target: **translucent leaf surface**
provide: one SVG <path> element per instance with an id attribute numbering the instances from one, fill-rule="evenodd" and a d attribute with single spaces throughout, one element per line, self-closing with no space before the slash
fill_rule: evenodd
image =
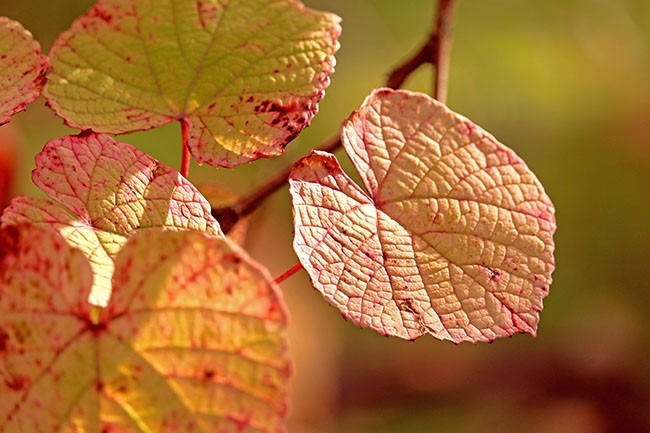
<path id="1" fill-rule="evenodd" d="M 189 145 L 195 160 L 217 166 L 232 167 L 258 158 L 282 154 L 284 147 L 312 120 L 334 68 L 334 53 L 338 48 L 339 18 L 334 15 L 310 10 L 295 0 L 101 0 L 86 15 L 80 18 L 56 42 L 50 54 L 53 70 L 45 93 L 53 109 L 72 126 L 102 132 L 121 133 L 152 128 L 177 120 L 188 122 L 190 129 Z"/>
<path id="2" fill-rule="evenodd" d="M 228 241 L 195 232 L 166 232 L 154 230 L 134 236 L 118 255 L 114 279 L 115 290 L 98 323 L 92 322 L 87 298 L 93 275 L 84 255 L 70 246 L 58 233 L 34 226 L 18 225 L 0 230 L 0 433 L 60 432 L 65 433 L 118 433 L 281 432 L 286 412 L 286 391 L 289 372 L 285 336 L 286 316 L 277 290 L 267 274 Z"/>
<path id="3" fill-rule="evenodd" d="M 554 265 L 552 236 L 555 230 L 554 209 L 538 180 L 516 154 L 478 126 L 425 95 L 384 89 L 374 92 L 344 125 L 342 136 L 345 149 L 359 172 L 369 194 L 356 185 L 343 171 L 333 155 L 316 152 L 297 163 L 290 178 L 294 209 L 295 236 L 294 248 L 317 289 L 348 318 L 360 326 L 369 327 L 382 334 L 414 339 L 426 334 L 454 341 L 487 341 L 521 332 L 536 333 L 543 298 L 547 295 Z"/>
<path id="4" fill-rule="evenodd" d="M 217 221 L 211 217 L 211 207 L 194 186 L 176 171 L 126 143 L 118 143 L 108 135 L 90 134 L 81 136 L 70 136 L 48 142 L 41 153 L 37 155 L 32 181 L 55 201 L 32 197 L 19 197 L 13 200 L 2 216 L 3 225 L 31 222 L 45 224 L 58 230 L 74 246 L 80 249 L 88 256 L 94 271 L 94 286 L 90 300 L 95 305 L 104 306 L 110 294 L 114 258 L 129 236 L 140 230 L 159 227 L 175 230 L 186 229 L 201 231 L 214 235 L 221 234 Z"/>
<path id="5" fill-rule="evenodd" d="M 38 97 L 46 81 L 49 65 L 47 57 L 41 54 L 40 45 L 35 41 L 30 33 L 22 27 L 19 23 L 5 17 L 0 17 L 0 125 L 9 122 L 12 116 L 21 111 Z"/>

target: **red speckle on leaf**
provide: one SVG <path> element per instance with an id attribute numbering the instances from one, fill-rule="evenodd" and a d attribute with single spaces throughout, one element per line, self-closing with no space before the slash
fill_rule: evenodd
<path id="1" fill-rule="evenodd" d="M 30 383 L 29 378 L 20 376 L 5 378 L 5 383 L 8 388 L 15 391 L 20 391 L 28 388 Z"/>
<path id="2" fill-rule="evenodd" d="M 245 417 L 240 419 L 229 416 L 228 418 L 236 425 L 237 431 L 237 432 L 241 432 L 245 431 L 248 426 L 250 425 L 251 418 L 250 414 Z"/>
<path id="3" fill-rule="evenodd" d="M 464 127 L 467 134 L 470 135 L 475 131 L 477 127 L 476 126 L 473 122 L 469 121 L 465 121 L 463 124 Z"/>
<path id="4" fill-rule="evenodd" d="M 215 4 L 211 2 L 203 0 L 199 0 L 196 4 L 197 11 L 198 13 L 200 26 L 205 29 L 208 28 L 210 23 L 215 21 L 217 12 L 217 8 Z"/>
<path id="5" fill-rule="evenodd" d="M 115 431 L 113 425 L 108 423 L 102 423 L 100 433 L 111 433 Z"/>
<path id="6" fill-rule="evenodd" d="M 109 13 L 103 10 L 98 7 L 95 7 L 88 12 L 88 17 L 98 18 L 107 23 L 111 22 L 113 18 L 112 14 Z"/>
<path id="7" fill-rule="evenodd" d="M 281 307 L 275 302 L 271 302 L 268 306 L 267 313 L 267 317 L 272 317 L 276 315 L 281 309 Z"/>
<path id="8" fill-rule="evenodd" d="M 106 332 L 107 328 L 107 324 L 103 322 L 95 323 L 93 323 L 89 320 L 87 320 L 86 325 L 86 329 L 93 334 L 96 335 Z"/>
<path id="9" fill-rule="evenodd" d="M 6 332 L 1 329 L 0 330 L 0 354 L 7 351 L 8 345 L 9 336 Z"/>
<path id="10" fill-rule="evenodd" d="M 494 282 L 498 282 L 500 280 L 502 273 L 500 270 L 492 268 L 492 267 L 482 264 L 481 267 L 485 269 L 488 272 L 490 280 Z"/>
<path id="11" fill-rule="evenodd" d="M 8 256 L 8 253 L 15 250 L 19 244 L 20 234 L 18 228 L 12 226 L 8 226 L 0 232 L 0 275 L 2 275 L 3 262 L 2 259 Z"/>

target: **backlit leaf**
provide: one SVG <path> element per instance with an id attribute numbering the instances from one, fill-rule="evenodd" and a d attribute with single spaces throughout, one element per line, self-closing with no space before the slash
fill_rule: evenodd
<path id="1" fill-rule="evenodd" d="M 310 10 L 297 0 L 100 0 L 86 15 L 80 18 L 57 40 L 50 54 L 53 68 L 45 93 L 52 107 L 71 126 L 100 132 L 121 133 L 152 128 L 179 120 L 186 122 L 190 129 L 189 145 L 195 160 L 217 166 L 233 167 L 259 158 L 281 154 L 285 146 L 309 123 L 315 114 L 334 67 L 334 53 L 338 48 L 339 18 L 331 14 Z"/>
<path id="2" fill-rule="evenodd" d="M 345 149 L 361 176 L 369 194 L 356 185 L 343 171 L 333 155 L 316 152 L 300 161 L 294 168 L 290 181 L 293 200 L 295 231 L 294 248 L 317 289 L 348 318 L 360 326 L 369 327 L 382 334 L 414 339 L 426 334 L 454 341 L 487 341 L 521 332 L 536 333 L 543 298 L 547 295 L 554 265 L 552 236 L 556 228 L 553 205 L 535 176 L 515 153 L 472 122 L 423 94 L 381 89 L 374 92 L 343 126 L 342 137 Z"/>
<path id="3" fill-rule="evenodd" d="M 5 17 L 0 17 L 0 125 L 8 123 L 13 115 L 25 109 L 27 105 L 35 100 L 40 94 L 45 84 L 49 66 L 47 57 L 41 54 L 40 45 L 33 38 L 30 32 L 24 29 L 21 24 Z"/>
<path id="4" fill-rule="evenodd" d="M 217 222 L 211 217 L 211 207 L 194 186 L 176 171 L 126 143 L 118 143 L 108 135 L 90 134 L 81 136 L 70 136 L 48 142 L 37 158 L 32 181 L 55 201 L 32 197 L 19 197 L 13 200 L 2 216 L 3 225 L 31 222 L 45 224 L 56 229 L 74 246 L 82 250 L 90 260 L 94 273 L 94 287 L 89 300 L 95 305 L 104 306 L 110 294 L 114 258 L 129 236 L 140 230 L 158 227 L 175 230 L 190 229 L 217 235 L 221 233 Z"/>
<path id="5" fill-rule="evenodd" d="M 117 256 L 113 293 L 97 324 L 91 319 L 91 306 L 87 301 L 93 274 L 84 255 L 69 245 L 58 233 L 29 224 L 0 229 L 0 433 L 60 432 L 65 433 L 119 433 L 282 432 L 286 410 L 287 381 L 290 369 L 286 351 L 286 316 L 279 293 L 267 273 L 226 240 L 195 232 L 167 232 L 152 230 L 132 237 Z"/>

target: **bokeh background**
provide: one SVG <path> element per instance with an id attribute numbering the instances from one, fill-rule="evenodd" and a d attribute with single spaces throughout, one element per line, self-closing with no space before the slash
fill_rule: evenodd
<path id="1" fill-rule="evenodd" d="M 585 433 L 641 433 L 650 431 L 650 2 L 646 0 L 502 0 L 482 1 L 460 0 L 456 10 L 448 105 L 483 126 L 523 157 L 541 180 L 557 208 L 557 268 L 536 339 L 521 335 L 487 345 L 453 344 L 424 337 L 415 343 L 386 338 L 348 323 L 312 289 L 304 271 L 281 284 L 292 315 L 291 348 L 295 360 L 290 431 L 299 433 L 478 432 Z M 344 20 L 337 70 L 314 124 L 289 146 L 286 156 L 254 163 L 231 172 L 193 165 L 190 179 L 202 185 L 218 183 L 239 194 L 250 190 L 279 168 L 288 165 L 338 130 L 340 123 L 374 87 L 382 85 L 389 69 L 414 51 L 425 38 L 433 22 L 435 0 L 305 0 L 309 6 L 338 13 Z M 41 194 L 29 181 L 34 157 L 46 141 L 72 132 L 39 100 L 0 131 L 0 204 L 5 197 L 5 180 L 11 177 L 10 194 Z M 290 202 L 286 187 L 271 198 L 253 218 L 247 243 L 252 255 L 278 275 L 298 261 L 291 250 L 292 235 Z M 48 51 L 55 38 L 92 5 L 93 0 L 0 0 L 0 14 L 22 21 Z M 180 132 L 177 124 L 160 129 L 121 137 L 176 168 L 179 164 Z M 431 69 L 424 67 L 407 82 L 408 89 L 430 92 Z"/>

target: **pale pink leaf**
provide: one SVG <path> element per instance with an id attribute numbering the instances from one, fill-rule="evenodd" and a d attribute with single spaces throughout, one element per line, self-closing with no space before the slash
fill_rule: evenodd
<path id="1" fill-rule="evenodd" d="M 367 98 L 362 107 L 345 122 L 342 133 L 345 149 L 360 174 L 368 193 L 355 184 L 343 171 L 333 155 L 316 152 L 297 163 L 290 178 L 293 201 L 295 230 L 294 248 L 314 285 L 328 301 L 359 326 L 369 327 L 382 334 L 414 339 L 426 334 L 453 341 L 488 341 L 522 332 L 536 334 L 543 298 L 547 295 L 554 266 L 552 237 L 556 227 L 553 206 L 536 177 L 516 154 L 478 126 L 426 95 L 380 88 Z"/>

